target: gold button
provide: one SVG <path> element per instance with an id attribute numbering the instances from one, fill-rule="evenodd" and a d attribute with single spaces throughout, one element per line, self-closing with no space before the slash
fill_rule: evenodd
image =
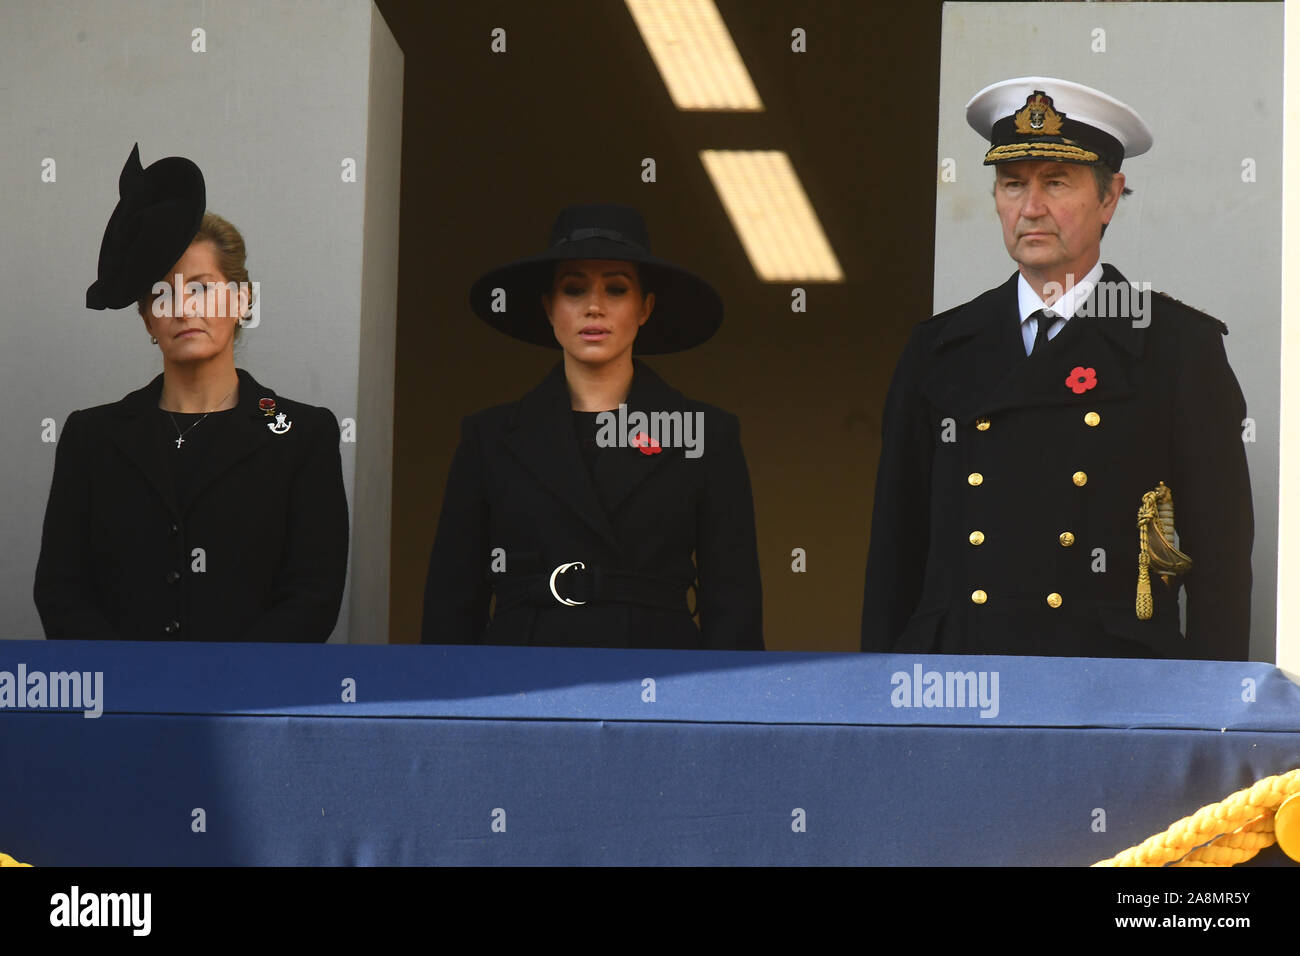
<path id="1" fill-rule="evenodd" d="M 1296 861 L 1300 861 L 1300 793 L 1295 793 L 1285 799 L 1275 812 L 1273 824 L 1274 832 L 1278 845 L 1287 856 Z"/>
<path id="2" fill-rule="evenodd" d="M 977 472 L 974 472 L 968 475 L 968 483 L 972 486 L 979 486 L 983 481 L 983 475 Z"/>
<path id="3" fill-rule="evenodd" d="M 1088 477 L 1086 473 L 1082 471 L 1073 473 L 1072 480 L 1075 485 L 1082 488 L 1088 482 Z"/>
<path id="4" fill-rule="evenodd" d="M 1059 538 L 1060 544 L 1064 547 L 1071 547 L 1075 541 L 1075 536 L 1070 532 L 1067 531 L 1060 534 Z"/>
<path id="5" fill-rule="evenodd" d="M 985 591 L 978 589 L 972 592 L 971 597 L 972 602 L 978 605 L 984 604 L 987 600 L 987 595 Z"/>
<path id="6" fill-rule="evenodd" d="M 977 530 L 971 532 L 969 536 L 969 540 L 971 544 L 977 546 L 983 543 L 985 539 L 983 532 Z"/>
<path id="7" fill-rule="evenodd" d="M 975 425 L 978 431 L 987 431 L 991 425 L 991 420 L 985 417 L 976 419 Z"/>
<path id="8" fill-rule="evenodd" d="M 1100 416 L 1097 412 L 1090 411 L 1085 414 L 1084 419 L 1085 424 L 1090 427 L 1096 427 L 1100 422 Z"/>
<path id="9" fill-rule="evenodd" d="M 1062 596 L 1054 591 L 1047 596 L 1046 600 L 1049 606 L 1053 608 L 1059 608 L 1063 602 Z"/>

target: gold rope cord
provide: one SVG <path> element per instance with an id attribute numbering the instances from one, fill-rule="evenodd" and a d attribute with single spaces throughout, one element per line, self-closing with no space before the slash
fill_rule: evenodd
<path id="1" fill-rule="evenodd" d="M 1228 866 L 1247 861 L 1275 842 L 1274 817 L 1277 809 L 1286 798 L 1300 792 L 1300 768 L 1284 774 L 1267 777 L 1219 802 L 1202 807 L 1193 814 L 1174 823 L 1168 829 L 1113 857 L 1093 864 L 1097 867 L 1133 866 Z"/>

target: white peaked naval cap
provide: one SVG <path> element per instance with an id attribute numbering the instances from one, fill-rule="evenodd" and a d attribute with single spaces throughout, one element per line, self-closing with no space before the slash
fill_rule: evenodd
<path id="1" fill-rule="evenodd" d="M 1022 77 L 994 83 L 975 94 L 965 107 L 968 124 L 991 144 L 985 158 L 984 165 L 1031 159 L 1047 159 L 1091 165 L 1105 165 L 1118 172 L 1123 159 L 1149 151 L 1153 142 L 1152 134 L 1135 110 L 1103 92 L 1078 83 L 1050 77 Z"/>

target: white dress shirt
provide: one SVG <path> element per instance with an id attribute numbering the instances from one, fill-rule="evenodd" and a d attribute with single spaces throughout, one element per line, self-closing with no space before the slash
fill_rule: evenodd
<path id="1" fill-rule="evenodd" d="M 1032 315 L 1039 310 L 1045 310 L 1059 317 L 1049 327 L 1047 334 L 1049 340 L 1053 338 L 1064 328 L 1065 323 L 1071 319 L 1080 305 L 1091 293 L 1102 274 L 1102 266 L 1099 259 L 1090 271 L 1062 294 L 1050 307 L 1046 305 L 1021 273 L 1018 278 L 1018 297 L 1022 337 L 1026 354 L 1031 353 L 1037 332 L 1038 319 Z"/>

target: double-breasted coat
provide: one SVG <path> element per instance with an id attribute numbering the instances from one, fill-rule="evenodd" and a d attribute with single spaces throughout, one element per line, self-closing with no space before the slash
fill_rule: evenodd
<path id="1" fill-rule="evenodd" d="M 228 425 L 212 432 L 212 442 L 184 496 L 178 496 L 165 455 L 176 451 L 157 432 L 162 376 L 117 402 L 69 414 L 57 447 L 54 475 L 45 517 L 34 594 L 47 638 L 214 641 L 324 641 L 337 621 L 346 575 L 349 522 L 339 449 L 339 426 L 330 411 L 281 398 L 240 369 L 238 401 Z"/>
<path id="2" fill-rule="evenodd" d="M 1158 293 L 1142 316 L 1138 299 L 1117 316 L 1113 290 L 1128 288 L 1122 274 L 1106 265 L 1100 284 L 1080 312 L 1032 356 L 1026 356 L 1019 326 L 1016 276 L 994 290 L 918 325 L 904 350 L 886 400 L 863 609 L 862 650 L 1060 656 L 1132 656 L 1243 660 L 1248 653 L 1253 511 L 1243 440 L 1244 400 L 1223 348 L 1224 324 Z M 1161 481 L 1171 489 L 1180 549 L 1195 563 L 1179 581 L 1187 590 L 1186 635 L 1180 633 L 1177 589 L 1150 573 L 1154 613 L 1143 621 L 1136 612 L 1139 543 L 1137 513 L 1143 496 Z"/>
<path id="3" fill-rule="evenodd" d="M 626 405 L 629 413 L 676 412 L 698 416 L 703 425 L 702 455 L 690 457 L 684 447 L 637 448 L 633 445 L 598 449 L 591 473 L 581 456 L 562 362 L 522 400 L 467 416 L 451 467 L 429 566 L 423 618 L 423 642 L 608 647 L 762 649 L 761 594 L 752 494 L 735 415 L 683 397 L 638 360 Z M 558 567 L 576 562 L 584 564 L 556 573 Z"/>

